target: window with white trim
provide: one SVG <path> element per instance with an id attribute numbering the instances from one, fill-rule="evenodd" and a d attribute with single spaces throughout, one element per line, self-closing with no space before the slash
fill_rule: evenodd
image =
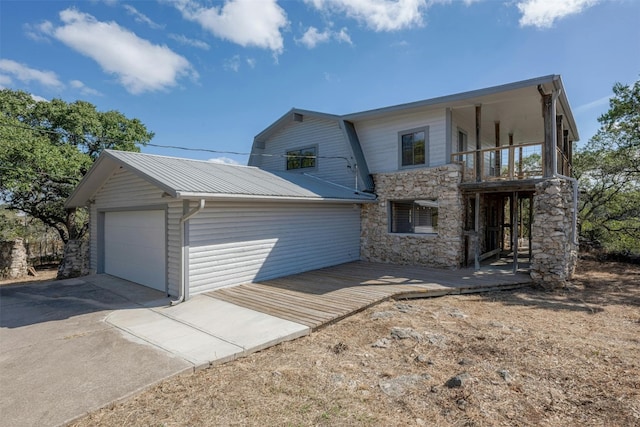
<path id="1" fill-rule="evenodd" d="M 425 165 L 427 164 L 427 152 L 428 128 L 421 128 L 400 132 L 399 135 L 399 140 L 400 162 L 401 167 Z"/>
<path id="2" fill-rule="evenodd" d="M 438 200 L 412 200 L 410 201 L 392 201 L 390 204 L 390 232 L 394 233 L 433 234 L 437 233 L 438 225 Z"/>
<path id="3" fill-rule="evenodd" d="M 312 169 L 316 167 L 317 155 L 317 146 L 311 146 L 303 148 L 300 149 L 290 150 L 286 152 L 286 170 L 308 169 Z"/>

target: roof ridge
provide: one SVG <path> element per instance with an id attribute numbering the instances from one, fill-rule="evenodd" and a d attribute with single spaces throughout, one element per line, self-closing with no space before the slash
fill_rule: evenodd
<path id="1" fill-rule="evenodd" d="M 163 158 L 176 160 L 183 161 L 188 161 L 195 162 L 212 165 L 217 165 L 237 167 L 251 168 L 255 168 L 254 166 L 250 166 L 241 164 L 220 163 L 209 160 L 196 159 L 165 155 L 148 153 L 119 150 L 106 149 L 102 150 L 116 157 L 119 155 L 113 153 L 123 153 L 126 155 L 136 155 L 150 157 Z"/>

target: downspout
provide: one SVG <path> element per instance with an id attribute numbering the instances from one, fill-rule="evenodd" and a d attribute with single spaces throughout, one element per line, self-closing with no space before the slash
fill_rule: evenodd
<path id="1" fill-rule="evenodd" d="M 557 106 L 556 104 L 561 92 L 561 89 L 556 89 L 555 86 L 552 92 L 552 109 L 553 139 L 553 175 L 554 177 L 558 175 L 558 162 L 557 158 L 558 156 L 558 149 L 557 130 L 556 132 L 557 124 Z"/>
<path id="2" fill-rule="evenodd" d="M 185 251 L 184 247 L 185 233 L 185 223 L 204 209 L 205 205 L 205 199 L 200 199 L 198 206 L 181 217 L 179 222 L 181 231 L 180 234 L 181 258 L 180 265 L 181 265 L 180 272 L 180 291 L 179 298 L 170 302 L 170 306 L 174 306 L 185 301 L 186 293 L 185 267 Z"/>
<path id="3" fill-rule="evenodd" d="M 558 177 L 568 180 L 573 183 L 573 210 L 574 212 L 572 218 L 572 223 L 573 245 L 579 245 L 578 232 L 577 228 L 578 206 L 578 198 L 579 196 L 578 179 L 562 175 Z"/>

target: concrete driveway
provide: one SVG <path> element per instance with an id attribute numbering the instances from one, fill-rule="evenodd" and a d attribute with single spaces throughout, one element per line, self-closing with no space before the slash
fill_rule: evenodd
<path id="1" fill-rule="evenodd" d="M 285 340 L 308 334 L 308 327 L 201 295 L 175 307 L 168 307 L 169 299 L 159 292 L 105 275 L 44 283 L 0 287 L 0 404 L 1 424 L 9 426 L 39 426 L 58 425 L 117 400 L 170 376 L 231 359 Z"/>

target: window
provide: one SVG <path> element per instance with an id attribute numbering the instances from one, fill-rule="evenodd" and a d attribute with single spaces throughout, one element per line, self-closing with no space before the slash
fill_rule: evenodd
<path id="1" fill-rule="evenodd" d="M 390 221 L 392 233 L 409 233 L 424 234 L 437 233 L 438 219 L 438 202 L 435 200 L 415 200 L 413 201 L 401 201 L 391 202 Z"/>
<path id="2" fill-rule="evenodd" d="M 468 150 L 468 140 L 467 135 L 464 131 L 460 130 L 458 130 L 458 152 L 464 152 Z"/>
<path id="3" fill-rule="evenodd" d="M 404 167 L 408 166 L 425 165 L 427 158 L 427 128 L 412 130 L 399 133 L 400 145 L 401 166 Z"/>
<path id="4" fill-rule="evenodd" d="M 286 169 L 289 170 L 316 168 L 317 152 L 317 147 L 307 147 L 302 149 L 290 150 L 286 152 Z"/>

